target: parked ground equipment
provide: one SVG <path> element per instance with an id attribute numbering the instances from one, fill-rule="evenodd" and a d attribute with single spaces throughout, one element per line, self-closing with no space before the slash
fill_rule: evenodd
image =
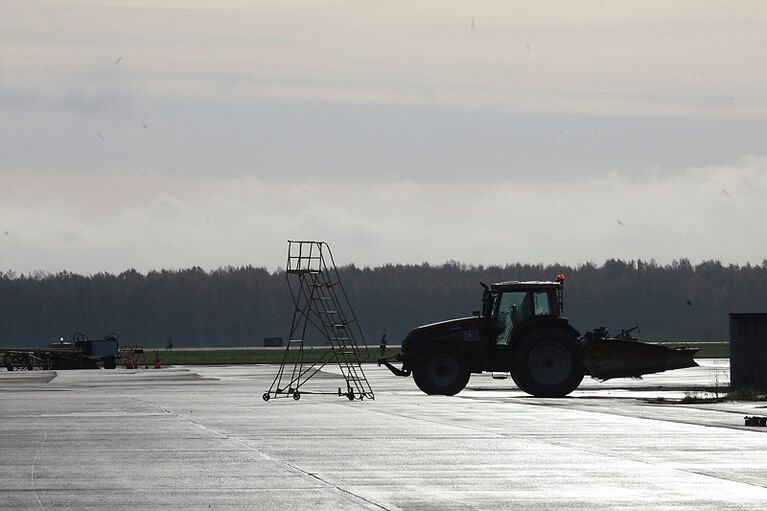
<path id="1" fill-rule="evenodd" d="M 374 395 L 361 365 L 361 360 L 367 356 L 367 344 L 339 275 L 329 245 L 320 241 L 288 241 L 288 254 L 286 272 L 289 288 L 294 305 L 294 311 L 289 338 L 280 367 L 270 387 L 262 396 L 264 402 L 276 398 L 290 398 L 298 401 L 302 394 L 333 394 L 353 400 L 374 399 Z M 328 364 L 335 364 L 345 383 L 335 391 L 306 390 L 302 387 Z M 328 347 L 318 361 L 305 361 L 304 346 L 320 343 Z"/>
<path id="2" fill-rule="evenodd" d="M 403 363 L 400 370 L 387 359 L 378 360 L 397 376 L 408 376 L 412 373 L 416 385 L 426 394 L 453 395 L 464 389 L 472 373 L 491 372 L 508 372 L 518 387 L 526 393 L 540 397 L 564 397 L 578 387 L 585 374 L 603 380 L 619 377 L 634 377 L 672 369 L 696 366 L 693 356 L 698 350 L 694 348 L 670 348 L 659 345 L 640 342 L 630 336 L 632 329 L 611 337 L 603 327 L 581 335 L 562 314 L 564 275 L 559 275 L 555 281 L 503 282 L 488 286 L 483 283 L 483 308 L 472 316 L 421 326 L 409 332 L 403 341 L 401 351 L 393 360 Z"/>
<path id="3" fill-rule="evenodd" d="M 69 369 L 83 369 L 96 368 L 100 365 L 107 369 L 114 369 L 116 365 L 116 359 L 118 351 L 118 337 L 116 333 L 110 334 L 101 339 L 90 339 L 82 333 L 74 333 L 71 340 L 62 339 L 52 343 L 46 348 L 0 348 L 0 365 L 5 366 L 7 371 L 20 370 L 31 370 L 35 367 L 54 370 Z"/>

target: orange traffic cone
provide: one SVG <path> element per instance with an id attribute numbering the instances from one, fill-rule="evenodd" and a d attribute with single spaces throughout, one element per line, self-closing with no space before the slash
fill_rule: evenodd
<path id="1" fill-rule="evenodd" d="M 158 350 L 157 352 L 156 350 L 156 355 L 154 364 L 154 368 L 156 369 L 160 369 L 161 367 L 160 359 Z"/>
<path id="2" fill-rule="evenodd" d="M 125 367 L 127 369 L 136 369 L 136 367 L 134 363 L 133 355 L 133 351 L 131 348 L 128 352 L 128 356 Z"/>

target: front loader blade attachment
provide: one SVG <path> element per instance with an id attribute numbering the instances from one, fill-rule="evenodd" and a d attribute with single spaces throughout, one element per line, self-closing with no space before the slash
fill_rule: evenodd
<path id="1" fill-rule="evenodd" d="M 622 339 L 597 335 L 590 332 L 581 340 L 584 356 L 583 361 L 586 369 L 592 377 L 602 380 L 624 377 L 639 377 L 645 374 L 656 373 L 674 369 L 693 367 L 698 365 L 693 358 L 698 348 L 671 348 L 656 344 L 650 344 L 631 339 Z"/>

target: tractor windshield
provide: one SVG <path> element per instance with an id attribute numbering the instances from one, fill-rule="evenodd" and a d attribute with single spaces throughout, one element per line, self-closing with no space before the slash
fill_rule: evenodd
<path id="1" fill-rule="evenodd" d="M 495 302 L 496 306 L 493 317 L 500 332 L 496 340 L 497 344 L 507 344 L 514 328 L 534 316 L 544 316 L 552 314 L 549 292 L 544 291 L 508 291 L 502 293 Z"/>

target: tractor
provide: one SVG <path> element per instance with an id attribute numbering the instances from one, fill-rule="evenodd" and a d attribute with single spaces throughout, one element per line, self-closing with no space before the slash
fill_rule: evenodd
<path id="1" fill-rule="evenodd" d="M 418 388 L 429 395 L 455 395 L 465 388 L 472 373 L 509 373 L 519 389 L 536 397 L 564 397 L 577 388 L 586 374 L 601 380 L 619 377 L 639 377 L 643 375 L 672 369 L 697 366 L 692 356 L 698 351 L 693 348 L 674 348 L 640 342 L 631 337 L 631 328 L 611 337 L 603 326 L 581 335 L 563 315 L 563 290 L 565 278 L 561 273 L 554 281 L 510 281 L 488 285 L 480 283 L 483 289 L 482 308 L 471 316 L 420 326 L 410 331 L 401 343 L 401 351 L 392 359 L 402 363 L 402 369 L 395 367 L 390 359 L 381 358 L 378 363 L 384 365 L 397 376 L 412 376 Z"/>

